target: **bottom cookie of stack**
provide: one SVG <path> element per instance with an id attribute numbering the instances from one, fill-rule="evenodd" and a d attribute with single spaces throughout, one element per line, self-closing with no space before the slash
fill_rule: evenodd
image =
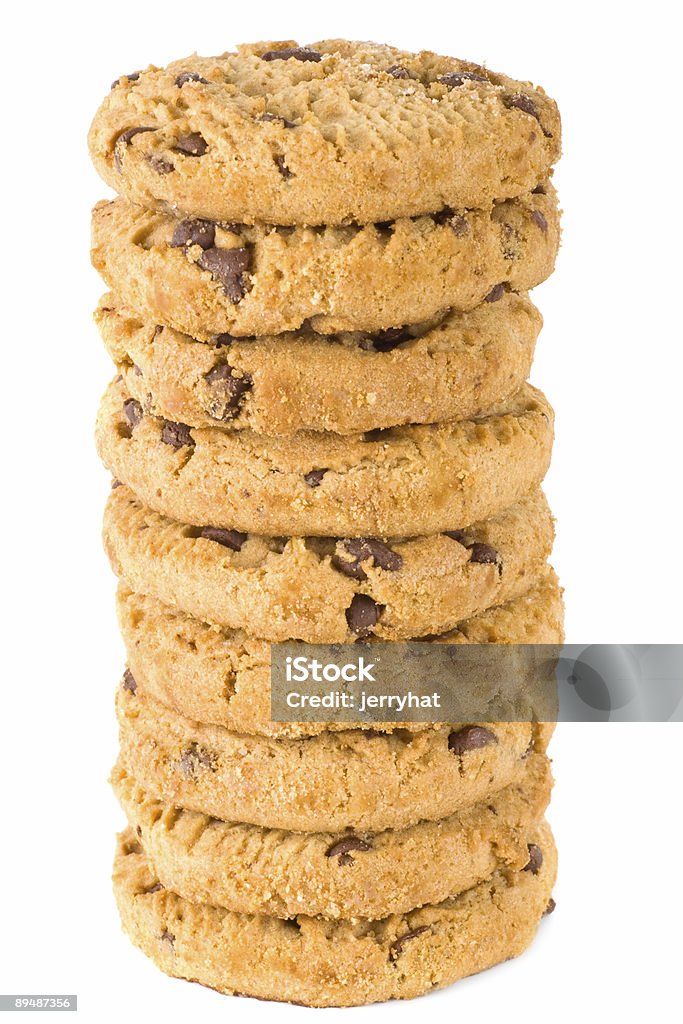
<path id="1" fill-rule="evenodd" d="M 132 829 L 120 835 L 114 866 L 114 887 L 123 925 L 131 940 L 167 974 L 198 982 L 223 992 L 314 1006 L 350 1006 L 396 998 L 410 998 L 443 986 L 521 954 L 532 940 L 541 918 L 552 907 L 551 893 L 556 871 L 556 852 L 550 828 L 543 822 L 529 834 L 527 865 L 517 870 L 502 868 L 474 887 L 440 902 L 378 920 L 333 921 L 304 915 L 284 919 L 258 914 L 242 914 L 206 903 L 194 903 L 163 887 Z"/>

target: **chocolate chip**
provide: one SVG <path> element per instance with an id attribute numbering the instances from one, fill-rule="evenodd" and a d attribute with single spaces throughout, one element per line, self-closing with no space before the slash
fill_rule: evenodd
<path id="1" fill-rule="evenodd" d="M 236 339 L 229 333 L 225 332 L 214 336 L 212 340 L 214 345 L 216 348 L 229 347 Z"/>
<path id="2" fill-rule="evenodd" d="M 499 560 L 498 552 L 491 546 L 487 544 L 479 542 L 475 542 L 468 546 L 470 551 L 470 561 L 475 563 L 486 564 L 497 564 Z"/>
<path id="3" fill-rule="evenodd" d="M 319 62 L 322 58 L 322 54 L 315 50 L 307 48 L 298 47 L 267 51 L 261 55 L 261 59 L 265 61 L 269 61 L 293 59 L 304 62 Z"/>
<path id="4" fill-rule="evenodd" d="M 507 107 L 518 109 L 528 114 L 537 120 L 546 138 L 552 138 L 552 133 L 545 128 L 541 123 L 537 108 L 533 100 L 527 94 L 517 93 L 505 97 L 504 102 Z"/>
<path id="5" fill-rule="evenodd" d="M 392 65 L 387 69 L 386 73 L 391 76 L 397 79 L 412 79 L 415 77 L 408 69 L 401 65 Z"/>
<path id="6" fill-rule="evenodd" d="M 408 932 L 400 938 L 394 941 L 389 948 L 389 960 L 394 961 L 403 953 L 405 944 L 411 940 L 429 931 L 429 926 L 422 926 Z"/>
<path id="7" fill-rule="evenodd" d="M 329 471 L 325 468 L 311 471 L 304 475 L 304 480 L 309 487 L 313 488 L 317 488 L 320 484 L 324 476 Z"/>
<path id="8" fill-rule="evenodd" d="M 277 155 L 274 157 L 274 161 L 278 169 L 283 178 L 288 179 L 294 176 L 287 166 L 285 162 L 285 158 L 281 155 Z"/>
<path id="9" fill-rule="evenodd" d="M 523 869 L 524 871 L 528 871 L 535 875 L 539 873 L 543 863 L 543 855 L 540 847 L 535 844 L 528 844 L 529 861 Z"/>
<path id="10" fill-rule="evenodd" d="M 111 490 L 114 490 L 122 486 L 122 482 L 121 481 L 117 479 L 113 479 L 111 483 Z"/>
<path id="11" fill-rule="evenodd" d="M 201 530 L 199 536 L 204 539 L 210 540 L 234 551 L 239 552 L 248 538 L 248 534 L 233 530 L 225 529 L 209 526 L 204 526 Z"/>
<path id="12" fill-rule="evenodd" d="M 354 633 L 362 637 L 369 635 L 379 619 L 384 606 L 378 605 L 370 596 L 363 594 L 356 594 L 346 612 L 346 620 L 350 630 Z"/>
<path id="13" fill-rule="evenodd" d="M 532 190 L 532 194 L 539 195 L 546 195 L 546 189 L 544 184 L 539 184 Z"/>
<path id="14" fill-rule="evenodd" d="M 532 218 L 534 222 L 543 232 L 547 232 L 548 227 L 548 223 L 544 215 L 538 210 L 534 210 L 532 214 Z"/>
<path id="15" fill-rule="evenodd" d="M 154 894 L 164 889 L 164 887 L 159 881 L 144 890 L 144 894 Z"/>
<path id="16" fill-rule="evenodd" d="M 484 300 L 488 303 L 493 303 L 500 300 L 505 293 L 505 283 L 500 283 L 495 285 L 487 295 Z"/>
<path id="17" fill-rule="evenodd" d="M 179 762 L 179 767 L 182 773 L 188 778 L 195 778 L 199 773 L 201 769 L 207 768 L 213 770 L 215 769 L 216 761 L 215 755 L 211 754 L 195 742 L 192 742 L 182 755 Z"/>
<path id="18" fill-rule="evenodd" d="M 362 561 L 371 560 L 374 565 L 387 571 L 397 571 L 403 564 L 403 558 L 382 542 L 374 538 L 353 538 L 340 541 L 344 554 L 350 555 L 350 560 L 343 559 L 339 554 L 335 554 L 332 559 L 333 566 L 345 575 L 358 580 L 367 580 L 367 575 L 361 564 Z"/>
<path id="19" fill-rule="evenodd" d="M 174 149 L 188 156 L 195 157 L 201 156 L 205 154 L 208 148 L 206 141 L 200 133 L 195 132 L 179 138 L 176 142 Z"/>
<path id="20" fill-rule="evenodd" d="M 371 849 L 371 845 L 355 836 L 348 836 L 331 845 L 326 852 L 327 858 L 338 857 L 338 865 L 348 865 L 353 863 L 353 859 L 350 855 L 351 852 L 365 852 Z"/>
<path id="21" fill-rule="evenodd" d="M 117 137 L 114 148 L 114 164 L 117 171 L 121 174 L 122 168 L 120 156 L 121 149 L 127 147 L 130 142 L 137 134 L 156 131 L 154 127 L 133 127 L 124 131 Z"/>
<path id="22" fill-rule="evenodd" d="M 448 73 L 438 78 L 437 82 L 444 85 L 449 89 L 456 88 L 462 86 L 465 81 L 470 81 L 487 82 L 488 80 L 483 76 L 473 72 L 463 71 L 461 72 L 454 72 Z"/>
<path id="23" fill-rule="evenodd" d="M 160 940 L 166 942 L 173 948 L 175 943 L 175 935 L 171 933 L 167 930 L 163 930 L 160 935 Z"/>
<path id="24" fill-rule="evenodd" d="M 209 415 L 214 419 L 225 421 L 232 419 L 237 415 L 243 398 L 251 389 L 253 385 L 253 378 L 247 373 L 240 376 L 227 362 L 216 366 L 205 375 L 205 379 L 212 388 L 212 398 L 208 408 Z"/>
<path id="25" fill-rule="evenodd" d="M 133 398 L 129 398 L 124 401 L 123 406 L 123 411 L 126 418 L 131 427 L 134 428 L 139 424 L 143 417 L 143 410 L 140 402 Z"/>
<path id="26" fill-rule="evenodd" d="M 466 547 L 470 553 L 470 561 L 474 563 L 485 564 L 497 564 L 501 568 L 501 560 L 497 551 L 490 545 L 480 542 L 476 542 L 470 539 L 464 530 L 455 530 L 453 531 L 444 531 L 444 535 Z"/>
<path id="27" fill-rule="evenodd" d="M 122 688 L 130 693 L 135 694 L 137 690 L 137 683 L 129 669 L 126 669 L 123 676 L 122 683 Z"/>
<path id="28" fill-rule="evenodd" d="M 118 86 L 122 78 L 126 78 L 129 82 L 133 82 L 138 80 L 140 76 L 140 72 L 134 72 L 120 77 L 115 80 L 111 85 L 111 90 Z"/>
<path id="29" fill-rule="evenodd" d="M 196 219 L 187 219 L 178 223 L 174 230 L 170 245 L 174 247 L 180 247 L 192 245 L 198 245 L 204 250 L 213 248 L 215 240 L 215 224 L 211 221 Z"/>
<path id="30" fill-rule="evenodd" d="M 498 743 L 497 736 L 491 731 L 481 726 L 470 725 L 453 732 L 448 736 L 448 749 L 459 756 L 473 750 L 482 748 L 489 745 Z"/>
<path id="31" fill-rule="evenodd" d="M 143 376 L 143 372 L 141 368 L 136 364 L 134 364 L 133 367 L 134 374 L 137 376 Z"/>
<path id="32" fill-rule="evenodd" d="M 185 84 L 189 82 L 196 82 L 204 84 L 208 84 L 208 81 L 196 72 L 182 72 L 176 79 L 175 85 L 180 88 Z"/>
<path id="33" fill-rule="evenodd" d="M 523 112 L 528 114 L 538 120 L 538 112 L 534 102 L 528 95 L 521 93 L 514 93 L 505 97 L 504 102 L 505 106 L 509 108 L 518 109 Z"/>
<path id="34" fill-rule="evenodd" d="M 224 249 L 218 248 L 209 248 L 201 254 L 197 262 L 201 268 L 211 273 L 213 277 L 221 283 L 228 297 L 233 304 L 239 303 L 245 292 L 245 286 L 242 274 L 249 269 L 251 262 L 251 255 L 247 248 Z"/>
<path id="35" fill-rule="evenodd" d="M 185 424 L 177 422 L 165 420 L 163 424 L 161 437 L 162 441 L 177 450 L 185 446 L 194 446 L 195 442 L 191 435 L 189 426 Z"/>
<path id="36" fill-rule="evenodd" d="M 122 132 L 116 139 L 116 145 L 120 142 L 126 145 L 138 134 L 143 133 L 152 132 L 156 130 L 154 127 L 132 127 Z"/>
<path id="37" fill-rule="evenodd" d="M 551 897 L 544 912 L 544 916 L 548 916 L 553 913 L 556 908 L 556 901 Z"/>
<path id="38" fill-rule="evenodd" d="M 264 122 L 275 122 L 279 123 L 284 127 L 290 129 L 296 127 L 295 123 L 280 115 L 266 112 L 256 118 L 257 121 Z"/>

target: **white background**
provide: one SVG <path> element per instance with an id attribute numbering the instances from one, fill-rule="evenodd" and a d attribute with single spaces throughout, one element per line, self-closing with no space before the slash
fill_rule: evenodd
<path id="1" fill-rule="evenodd" d="M 106 192 L 88 163 L 85 139 L 90 119 L 113 78 L 152 62 L 161 64 L 190 52 L 219 53 L 240 41 L 296 38 L 303 43 L 331 36 L 385 40 L 409 49 L 432 48 L 539 82 L 561 103 L 565 155 L 555 177 L 565 211 L 564 244 L 555 277 L 535 293 L 546 320 L 533 376 L 557 409 L 557 444 L 547 489 L 559 522 L 555 562 L 566 588 L 569 642 L 680 642 L 680 408 L 681 400 L 680 33 L 670 3 L 407 3 L 236 3 L 117 0 L 117 4 L 14 4 L 5 14 L 2 90 L 2 475 L 3 673 L 0 756 L 2 795 L 0 992 L 78 992 L 82 1020 L 244 1021 L 301 1020 L 312 1011 L 225 997 L 163 977 L 121 936 L 108 882 L 114 831 L 122 821 L 105 781 L 116 752 L 112 693 L 123 664 L 113 611 L 114 583 L 100 549 L 99 521 L 109 479 L 96 462 L 91 433 L 98 398 L 111 372 L 89 317 L 102 287 L 88 264 L 89 207 Z M 551 815 L 562 855 L 556 910 L 527 956 L 416 1003 L 326 1013 L 399 1022 L 424 1012 L 462 1020 L 524 1022 L 549 1015 L 554 1020 L 673 1019 L 680 991 L 681 726 L 675 725 L 563 725 L 554 742 L 557 784 Z"/>

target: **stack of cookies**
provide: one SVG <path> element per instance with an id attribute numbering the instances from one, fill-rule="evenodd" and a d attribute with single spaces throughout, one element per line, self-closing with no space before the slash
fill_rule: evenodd
<path id="1" fill-rule="evenodd" d="M 549 559 L 553 520 L 540 487 L 550 459 L 554 415 L 544 395 L 526 383 L 542 319 L 526 293 L 552 272 L 559 241 L 559 214 L 550 175 L 561 146 L 558 109 L 540 90 L 462 60 L 334 39 L 304 48 L 290 41 L 246 46 L 217 58 L 197 57 L 119 78 L 95 117 L 89 141 L 96 168 L 120 196 L 96 206 L 93 221 L 93 262 L 110 288 L 95 316 L 118 373 L 102 401 L 97 430 L 98 452 L 115 479 L 105 516 L 105 548 L 119 580 L 118 610 L 129 663 L 117 696 L 121 750 L 112 781 L 129 822 L 116 854 L 115 889 L 125 931 L 165 972 L 225 991 L 326 1007 L 416 996 L 523 952 L 549 906 L 557 858 L 544 816 L 551 785 L 546 746 L 553 727 L 523 722 L 369 727 L 271 722 L 269 665 L 272 642 L 340 643 L 417 638 L 455 644 L 560 642 L 563 602 Z"/>

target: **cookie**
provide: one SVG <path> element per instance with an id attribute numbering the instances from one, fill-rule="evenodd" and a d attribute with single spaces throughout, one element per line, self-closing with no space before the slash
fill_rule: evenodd
<path id="1" fill-rule="evenodd" d="M 542 572 L 553 542 L 553 520 L 544 497 L 538 490 L 497 516 L 452 535 L 440 534 L 361 546 L 328 538 L 276 538 L 181 525 L 146 508 L 127 487 L 119 486 L 111 492 L 105 513 L 104 544 L 114 572 L 135 592 L 149 595 L 200 620 L 246 631 L 267 641 L 297 639 L 312 643 L 348 642 L 373 634 L 386 641 L 446 632 L 467 617 L 523 594 Z"/>
<path id="2" fill-rule="evenodd" d="M 92 262 L 110 288 L 145 320 L 175 328 L 203 341 L 226 332 L 239 336 L 275 334 L 298 329 L 309 319 L 314 330 L 327 334 L 342 331 L 376 331 L 422 322 L 451 309 L 470 310 L 485 300 L 493 303 L 506 290 L 527 291 L 552 273 L 559 242 L 559 216 L 554 188 L 547 182 L 537 191 L 484 209 L 401 219 L 378 225 L 312 228 L 239 225 L 177 219 L 167 213 L 150 211 L 121 199 L 100 202 L 93 211 Z"/>
<path id="3" fill-rule="evenodd" d="M 112 786 L 130 824 L 140 840 L 148 861 L 164 886 L 193 903 L 211 903 L 239 913 L 289 918 L 302 914 L 330 919 L 379 918 L 407 912 L 425 903 L 437 903 L 477 885 L 499 869 L 520 870 L 528 861 L 527 835 L 544 815 L 550 796 L 551 774 L 546 755 L 530 754 L 521 781 L 502 790 L 483 803 L 436 822 L 421 822 L 406 829 L 377 832 L 338 832 L 296 833 L 219 820 L 154 799 L 119 765 L 112 774 Z"/>
<path id="4" fill-rule="evenodd" d="M 270 645 L 243 632 L 209 625 L 163 604 L 155 598 L 134 593 L 121 584 L 117 597 L 118 620 L 126 649 L 131 682 L 142 696 L 150 696 L 183 716 L 243 733 L 277 736 L 313 735 L 326 730 L 347 730 L 350 723 L 279 723 L 271 721 L 270 690 Z M 438 642 L 461 644 L 482 643 L 557 644 L 563 641 L 561 590 L 554 572 L 549 567 L 524 595 L 465 620 L 454 630 L 439 637 Z M 424 723 L 402 723 L 401 728 L 423 729 L 429 727 Z M 371 728 L 371 724 L 358 722 L 359 727 Z"/>
<path id="5" fill-rule="evenodd" d="M 147 415 L 120 382 L 113 382 L 103 398 L 98 417 L 96 436 L 98 452 L 107 468 L 153 510 L 188 524 L 280 536 L 335 536 L 350 537 L 419 535 L 454 529 L 491 516 L 513 504 L 542 481 L 549 464 L 553 437 L 553 412 L 544 395 L 527 384 L 515 395 L 476 420 L 401 427 L 348 437 L 308 431 L 286 438 L 267 438 L 249 431 L 228 432 L 214 427 L 196 428 Z"/>
<path id="6" fill-rule="evenodd" d="M 320 335 L 310 329 L 276 336 L 248 339 L 221 339 L 214 344 L 202 343 L 168 328 L 146 322 L 124 307 L 111 293 L 102 298 L 95 315 L 103 340 L 130 394 L 152 415 L 198 427 L 220 426 L 223 430 L 248 429 L 267 435 L 290 435 L 303 430 L 329 431 L 345 435 L 410 423 L 428 423 L 472 418 L 517 392 L 529 375 L 536 339 L 542 323 L 540 314 L 526 296 L 507 292 L 496 303 L 484 303 L 469 313 L 452 312 L 409 329 L 389 330 L 375 335 L 359 334 Z"/>
<path id="7" fill-rule="evenodd" d="M 89 135 L 90 152 L 98 172 L 114 190 L 145 206 L 173 207 L 192 215 L 217 220 L 267 220 L 277 224 L 366 222 L 419 214 L 449 206 L 480 206 L 530 190 L 560 156 L 560 118 L 555 104 L 542 90 L 465 61 L 426 52 L 415 54 L 378 44 L 329 40 L 302 48 L 292 41 L 255 43 L 217 57 L 190 56 L 167 66 L 121 76 L 96 114 Z"/>
<path id="8" fill-rule="evenodd" d="M 167 974 L 196 981 L 222 992 L 317 1006 L 349 1006 L 396 998 L 412 998 L 521 954 L 534 938 L 540 920 L 549 907 L 557 863 L 554 841 L 545 823 L 528 835 L 529 863 L 519 871 L 506 869 L 494 872 L 489 879 L 459 895 L 403 914 L 396 914 L 377 921 L 331 922 L 301 914 L 287 921 L 263 915 L 242 915 L 207 904 L 194 904 L 162 887 L 158 876 L 148 865 L 142 847 L 130 830 L 120 837 L 114 867 L 114 889 L 123 925 L 130 938 Z"/>
<path id="9" fill-rule="evenodd" d="M 367 734 L 366 730 L 350 730 L 302 738 L 272 738 L 234 733 L 220 727 L 194 722 L 129 689 L 125 675 L 116 698 L 120 734 L 121 764 L 151 796 L 168 803 L 225 820 L 296 831 L 338 831 L 351 828 L 375 831 L 407 827 L 423 820 L 437 820 L 481 801 L 522 777 L 531 743 L 540 752 L 544 751 L 553 728 L 532 723 L 489 723 L 474 732 L 465 724 L 438 725 L 430 730 Z"/>

